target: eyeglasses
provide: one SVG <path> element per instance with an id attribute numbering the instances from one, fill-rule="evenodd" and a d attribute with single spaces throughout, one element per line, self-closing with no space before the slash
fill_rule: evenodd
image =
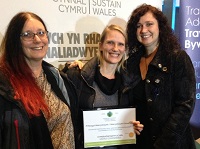
<path id="1" fill-rule="evenodd" d="M 34 32 L 26 31 L 28 32 L 21 33 L 20 36 L 21 36 L 23 40 L 27 41 L 31 41 L 34 40 L 36 34 L 42 41 L 42 39 L 46 39 L 47 37 L 48 31 L 39 31 L 36 33 L 32 33 Z"/>

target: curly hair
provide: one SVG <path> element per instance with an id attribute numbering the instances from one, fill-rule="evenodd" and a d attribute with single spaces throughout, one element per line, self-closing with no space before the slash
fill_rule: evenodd
<path id="1" fill-rule="evenodd" d="M 141 4 L 143 5 L 138 6 L 131 14 L 127 24 L 126 33 L 127 31 L 128 42 L 129 54 L 134 52 L 136 50 L 143 45 L 138 41 L 136 34 L 137 30 L 137 24 L 142 16 L 146 14 L 147 12 L 151 12 L 155 18 L 158 22 L 159 28 L 159 44 L 162 45 L 162 49 L 165 50 L 167 50 L 180 49 L 180 45 L 178 39 L 175 35 L 171 27 L 168 22 L 167 18 L 166 17 L 160 9 L 150 5 L 145 4 Z"/>

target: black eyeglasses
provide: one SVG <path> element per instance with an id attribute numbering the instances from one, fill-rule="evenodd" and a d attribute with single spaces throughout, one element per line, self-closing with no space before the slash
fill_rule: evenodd
<path id="1" fill-rule="evenodd" d="M 28 32 L 21 33 L 20 36 L 21 36 L 23 40 L 27 41 L 31 41 L 34 40 L 36 34 L 42 41 L 42 39 L 46 39 L 47 37 L 48 31 L 39 31 L 36 33 L 32 33 L 34 32 L 26 31 Z"/>

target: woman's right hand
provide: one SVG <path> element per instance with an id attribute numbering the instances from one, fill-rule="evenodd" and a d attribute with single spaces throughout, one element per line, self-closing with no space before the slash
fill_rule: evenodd
<path id="1" fill-rule="evenodd" d="M 81 68 L 85 65 L 84 64 L 82 61 L 76 60 L 73 62 L 71 62 L 68 68 L 73 68 L 78 67 L 79 69 L 83 69 Z"/>

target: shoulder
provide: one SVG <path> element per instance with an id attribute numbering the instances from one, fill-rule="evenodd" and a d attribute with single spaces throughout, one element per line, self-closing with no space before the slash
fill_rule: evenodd
<path id="1" fill-rule="evenodd" d="M 11 84 L 5 75 L 0 71 L 0 93 L 5 92 L 11 92 L 12 88 Z"/>
<path id="2" fill-rule="evenodd" d="M 180 64 L 182 64 L 186 63 L 187 65 L 187 63 L 191 64 L 192 62 L 190 57 L 186 51 L 184 50 L 175 50 L 173 51 L 171 56 L 173 57 L 174 61 Z"/>
<path id="3" fill-rule="evenodd" d="M 42 64 L 43 69 L 45 74 L 47 75 L 54 74 L 52 75 L 56 78 L 58 78 L 60 74 L 58 69 L 51 64 L 45 61 L 43 61 Z"/>
<path id="4" fill-rule="evenodd" d="M 56 71 L 58 71 L 58 69 L 51 64 L 45 61 L 43 61 L 42 64 L 43 69 L 44 69 L 47 70 L 45 69 Z"/>
<path id="5" fill-rule="evenodd" d="M 192 60 L 191 59 L 187 52 L 184 50 L 175 50 L 174 52 L 173 50 L 172 58 L 173 56 L 172 65 L 173 69 L 175 73 L 175 77 L 176 75 L 178 79 L 179 78 L 182 76 L 186 76 L 191 79 L 192 79 L 191 83 L 193 82 L 194 84 L 195 80 L 195 72 Z"/>
<path id="6" fill-rule="evenodd" d="M 93 76 L 98 65 L 99 65 L 99 61 L 98 57 L 94 57 L 88 61 L 84 66 L 81 71 L 82 75 L 89 77 Z"/>
<path id="7" fill-rule="evenodd" d="M 43 60 L 42 62 L 42 66 L 45 67 L 55 67 L 53 65 Z"/>
<path id="8" fill-rule="evenodd" d="M 61 72 L 62 76 L 66 77 L 70 80 L 74 82 L 74 81 L 78 80 L 79 77 L 80 79 L 81 70 L 77 68 L 70 68 L 66 73 L 62 73 Z"/>
<path id="9" fill-rule="evenodd" d="M 11 105 L 10 104 L 15 102 L 13 102 L 14 100 L 14 94 L 13 89 L 11 84 L 5 75 L 1 72 L 0 73 L 0 111 L 3 111 L 3 108 L 7 107 L 7 105 Z"/>

